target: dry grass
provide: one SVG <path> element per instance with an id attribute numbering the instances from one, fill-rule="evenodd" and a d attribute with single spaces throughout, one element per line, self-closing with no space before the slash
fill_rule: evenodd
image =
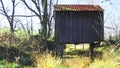
<path id="1" fill-rule="evenodd" d="M 112 54 L 110 54 L 110 51 L 111 49 L 105 51 L 101 60 L 97 58 L 95 60 L 93 63 L 91 63 L 91 65 L 89 66 L 89 68 L 120 68 L 120 64 L 118 65 L 118 63 L 120 63 L 120 61 L 119 60 L 120 59 L 120 56 L 119 55 L 116 55 L 116 56 Z M 118 58 L 119 58 L 119 59 Z M 119 61 L 119 62 L 118 62 Z"/>
<path id="2" fill-rule="evenodd" d="M 103 60 L 95 60 L 94 63 L 93 63 L 88 67 L 91 68 L 118 68 L 115 64 L 114 66 L 114 61 L 110 59 L 111 60 L 105 60 L 107 61 Z"/>
<path id="3" fill-rule="evenodd" d="M 116 61 L 112 59 L 107 58 L 109 59 L 105 60 L 100 60 L 96 59 L 89 67 L 90 68 L 120 68 L 120 66 L 118 65 L 116 65 Z"/>
<path id="4" fill-rule="evenodd" d="M 99 58 L 100 55 L 98 53 L 97 55 L 94 62 L 90 62 L 92 61 L 88 58 L 90 57 L 81 56 L 81 57 L 78 56 L 70 59 L 66 59 L 63 64 L 69 67 L 70 68 L 120 68 L 120 55 L 118 54 L 119 55 L 114 55 L 114 53 L 112 54 L 110 54 L 111 48 L 109 47 L 102 47 L 101 49 L 101 47 L 95 50 L 98 51 L 103 52 L 102 58 Z"/>
<path id="5" fill-rule="evenodd" d="M 79 56 L 69 59 L 60 59 L 62 58 L 52 56 L 50 53 L 46 53 L 42 55 L 37 56 L 39 55 L 37 54 L 33 56 L 36 58 L 35 63 L 36 68 L 84 68 L 88 67 L 91 63 L 91 61 L 89 57 L 79 57 Z"/>
<path id="6" fill-rule="evenodd" d="M 65 65 L 69 67 L 70 68 L 86 68 L 88 66 L 90 66 L 88 65 L 92 62 L 91 61 L 89 57 L 80 57 L 79 56 L 69 59 L 65 59 L 63 63 L 63 65 Z"/>
<path id="7" fill-rule="evenodd" d="M 36 54 L 38 55 L 34 54 L 33 54 L 36 60 L 35 59 L 35 64 L 36 68 L 58 68 L 61 64 L 62 60 L 58 57 L 52 56 L 51 53 L 45 52 L 47 53 L 42 54 L 44 55 L 40 55 Z"/>

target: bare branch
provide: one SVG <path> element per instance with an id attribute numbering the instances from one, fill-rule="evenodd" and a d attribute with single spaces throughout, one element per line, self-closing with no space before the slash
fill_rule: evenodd
<path id="1" fill-rule="evenodd" d="M 14 17 L 36 17 L 38 15 L 14 15 Z M 10 16 L 11 18 L 11 15 Z"/>
<path id="2" fill-rule="evenodd" d="M 19 4 L 21 0 L 19 0 L 15 5 L 15 7 Z"/>
<path id="3" fill-rule="evenodd" d="M 7 18 L 8 21 L 11 22 L 10 19 L 10 17 L 8 15 L 6 11 L 2 0 L 0 0 L 2 7 L 4 14 Z"/>
<path id="4" fill-rule="evenodd" d="M 0 11 L 4 12 L 1 8 Z"/>
<path id="5" fill-rule="evenodd" d="M 40 20 L 42 19 L 40 15 L 34 10 L 29 6 L 28 5 L 25 0 L 22 0 L 22 1 L 26 6 L 26 7 L 38 16 Z"/>
<path id="6" fill-rule="evenodd" d="M 22 22 L 20 22 L 22 21 L 16 18 L 15 22 L 16 21 L 14 28 L 16 28 L 16 25 L 19 23 L 22 27 L 25 32 L 26 32 L 25 28 Z M 18 31 L 20 29 L 19 27 Z M 17 31 L 16 29 L 15 31 Z"/>
<path id="7" fill-rule="evenodd" d="M 41 18 L 40 18 L 42 21 L 41 13 L 40 5 L 39 4 L 39 0 L 38 1 L 37 3 L 35 0 L 32 0 L 32 1 L 36 7 L 39 13 L 39 15 Z"/>
<path id="8" fill-rule="evenodd" d="M 15 9 L 15 0 L 12 0 L 12 6 L 13 6 L 12 10 L 12 14 L 11 23 L 13 23 L 14 19 Z M 12 25 L 12 26 L 13 26 L 14 25 Z"/>
<path id="9" fill-rule="evenodd" d="M 11 16 L 9 16 L 7 12 L 9 11 L 6 9 L 5 8 L 5 3 L 4 5 L 3 0 L 0 0 L 2 6 L 2 10 L 3 14 L 1 15 L 4 15 L 7 19 L 9 23 L 10 27 L 11 35 L 13 38 L 14 34 L 14 26 L 13 28 L 14 20 L 15 8 L 15 0 L 11 0 L 12 4 L 12 10 L 11 8 L 12 12 Z"/>
<path id="10" fill-rule="evenodd" d="M 2 12 L 0 12 L 0 14 L 5 16 L 6 15 Z"/>

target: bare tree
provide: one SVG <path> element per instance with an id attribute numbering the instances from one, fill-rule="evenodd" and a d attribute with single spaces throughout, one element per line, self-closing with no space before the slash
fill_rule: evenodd
<path id="1" fill-rule="evenodd" d="M 11 35 L 14 35 L 14 26 L 13 28 L 14 20 L 15 9 L 16 3 L 15 5 L 15 0 L 11 0 L 12 4 L 12 12 L 10 17 L 7 11 L 7 8 L 5 8 L 5 3 L 4 5 L 3 0 L 0 0 L 1 6 L 2 4 L 2 9 L 0 9 L 1 10 L 1 14 L 5 16 L 7 19 L 9 23 L 10 27 Z"/>
<path id="2" fill-rule="evenodd" d="M 30 0 L 34 5 L 37 10 L 35 10 L 31 7 L 29 5 L 26 0 L 21 0 L 29 10 L 33 12 L 39 19 L 41 25 L 41 29 L 40 32 L 42 32 L 42 37 L 43 43 L 42 43 L 45 47 L 46 45 L 47 39 L 49 38 L 51 29 L 51 22 L 52 18 L 51 14 L 52 8 L 51 9 L 52 5 L 52 0 Z M 49 9 L 48 10 L 48 8 L 49 8 Z"/>

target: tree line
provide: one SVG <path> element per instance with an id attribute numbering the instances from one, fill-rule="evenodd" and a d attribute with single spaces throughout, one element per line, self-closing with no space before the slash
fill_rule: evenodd
<path id="1" fill-rule="evenodd" d="M 53 15 L 53 10 L 52 12 L 53 8 L 52 9 L 53 5 L 53 2 L 54 4 L 53 0 L 18 0 L 20 1 L 16 0 L 8 0 L 11 5 L 12 6 L 7 6 L 6 8 L 6 2 L 3 1 L 5 0 L 0 0 L 0 6 L 1 4 L 0 10 L 0 14 L 4 16 L 8 22 L 10 27 L 10 32 L 12 33 L 10 33 L 12 37 L 14 36 L 14 32 L 16 31 L 14 27 L 15 25 L 13 24 L 17 24 L 15 23 L 20 21 L 18 17 L 31 17 L 35 16 L 38 17 L 39 21 L 39 23 L 42 25 L 38 26 L 42 28 L 39 30 L 39 33 L 43 34 L 41 36 L 42 41 L 43 41 L 42 43 L 45 47 L 46 45 L 47 39 L 50 37 L 52 29 L 51 28 L 51 23 L 54 16 Z M 26 8 L 34 14 L 32 15 L 16 15 L 15 12 L 16 14 L 16 9 L 20 9 L 16 7 L 20 4 L 21 2 L 23 6 L 24 4 Z M 28 31 L 29 35 L 31 31 L 29 29 Z M 35 6 L 33 7 L 32 8 L 30 3 L 32 3 L 32 6 Z M 8 7 L 11 7 L 9 10 L 8 12 Z M 23 28 L 25 26 L 21 23 L 19 24 L 22 24 Z M 57 3 L 58 0 L 56 0 Z"/>

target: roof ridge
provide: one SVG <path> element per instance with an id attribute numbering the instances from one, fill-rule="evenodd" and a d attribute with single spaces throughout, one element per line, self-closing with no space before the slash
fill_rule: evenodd
<path id="1" fill-rule="evenodd" d="M 68 5 L 64 4 L 66 5 L 54 5 L 54 10 L 57 11 L 57 10 L 61 11 L 59 10 L 64 11 L 103 11 L 103 9 L 98 5 L 82 5 L 80 4 L 76 5 L 66 4 Z"/>

